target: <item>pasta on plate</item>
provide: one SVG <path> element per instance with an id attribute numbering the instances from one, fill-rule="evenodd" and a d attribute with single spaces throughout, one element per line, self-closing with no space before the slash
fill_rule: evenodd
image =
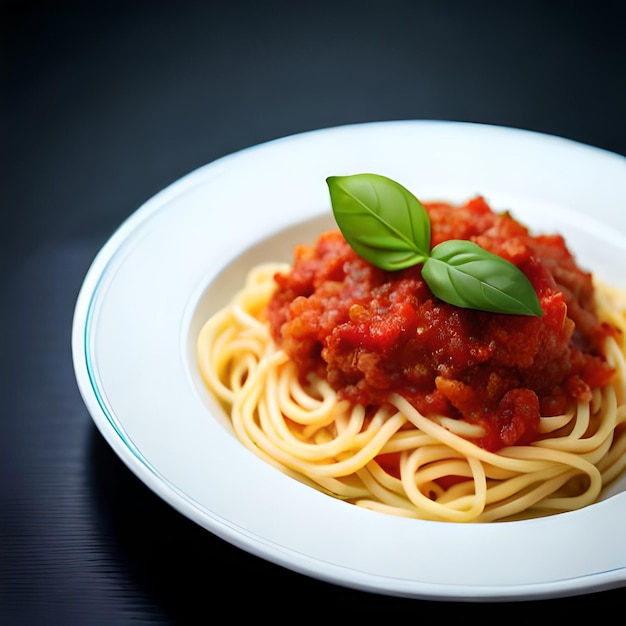
<path id="1" fill-rule="evenodd" d="M 516 265 L 529 278 L 540 300 L 543 316 L 497 313 L 454 306 L 434 296 L 417 265 L 394 271 L 379 269 L 358 255 L 338 229 L 321 233 L 316 243 L 296 245 L 292 264 L 269 263 L 255 266 L 233 300 L 204 323 L 197 341 L 198 366 L 205 384 L 224 406 L 238 439 L 251 451 L 290 476 L 341 500 L 382 513 L 443 522 L 493 522 L 543 516 L 578 509 L 598 501 L 603 489 L 626 470 L 626 295 L 579 267 L 561 235 L 534 235 L 508 212 L 496 213 L 481 196 L 457 206 L 444 202 L 423 203 L 430 217 L 432 245 L 451 239 L 468 240 Z"/>

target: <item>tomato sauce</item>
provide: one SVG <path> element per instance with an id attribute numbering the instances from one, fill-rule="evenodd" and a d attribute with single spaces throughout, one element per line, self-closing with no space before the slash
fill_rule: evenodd
<path id="1" fill-rule="evenodd" d="M 436 298 L 421 277 L 421 265 L 390 273 L 373 266 L 354 253 L 339 231 L 323 232 L 314 245 L 297 245 L 291 272 L 274 276 L 277 288 L 267 311 L 274 339 L 296 363 L 303 380 L 311 371 L 329 381 L 340 397 L 366 406 L 383 404 L 391 392 L 399 392 L 424 415 L 436 413 L 482 425 L 486 434 L 478 443 L 492 452 L 508 445 L 530 443 L 535 437 L 540 415 L 555 415 L 564 411 L 573 400 L 589 400 L 592 388 L 607 384 L 614 373 L 602 356 L 601 345 L 606 334 L 617 331 L 600 322 L 594 308 L 592 275 L 579 267 L 560 235 L 531 236 L 528 229 L 507 213 L 496 214 L 481 196 L 458 206 L 433 202 L 424 204 L 431 218 L 432 246 L 448 239 L 468 239 L 513 263 L 526 274 L 538 294 L 544 315 L 540 317 L 489 313 L 452 306 Z"/>

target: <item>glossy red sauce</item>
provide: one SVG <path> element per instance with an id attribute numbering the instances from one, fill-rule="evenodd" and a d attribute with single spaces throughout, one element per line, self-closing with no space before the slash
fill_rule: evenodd
<path id="1" fill-rule="evenodd" d="M 528 229 L 507 213 L 495 214 L 481 196 L 457 207 L 442 203 L 425 203 L 432 224 L 432 246 L 446 239 L 470 239 L 486 249 L 511 261 L 527 275 L 539 295 L 544 315 L 540 317 L 488 313 L 451 306 L 436 298 L 422 279 L 420 265 L 396 272 L 382 271 L 360 258 L 348 245 L 339 231 L 324 232 L 313 246 L 296 246 L 292 271 L 286 275 L 276 275 L 277 289 L 267 309 L 274 338 L 296 363 L 303 379 L 312 371 L 328 380 L 341 397 L 367 406 L 382 404 L 392 391 L 402 394 L 423 414 L 437 413 L 483 425 L 487 434 L 478 444 L 492 451 L 508 445 L 529 443 L 534 439 L 540 415 L 555 415 L 564 411 L 573 399 L 589 400 L 592 388 L 607 384 L 613 373 L 601 356 L 600 344 L 608 332 L 618 332 L 599 322 L 593 303 L 593 287 L 590 273 L 579 268 L 560 235 L 530 236 Z"/>

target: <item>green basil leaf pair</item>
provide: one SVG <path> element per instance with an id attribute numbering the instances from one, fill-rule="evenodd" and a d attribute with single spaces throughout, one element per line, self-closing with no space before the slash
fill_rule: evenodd
<path id="1" fill-rule="evenodd" d="M 387 177 L 375 174 L 358 174 L 347 176 L 327 177 L 333 213 L 338 226 L 349 245 L 365 260 L 384 270 L 395 271 L 422 263 L 422 276 L 435 296 L 448 303 L 460 307 L 490 312 L 538 316 L 543 315 L 538 296 L 525 274 L 513 264 L 467 240 L 448 240 L 430 249 L 431 225 L 427 211 L 417 198 L 403 186 Z"/>

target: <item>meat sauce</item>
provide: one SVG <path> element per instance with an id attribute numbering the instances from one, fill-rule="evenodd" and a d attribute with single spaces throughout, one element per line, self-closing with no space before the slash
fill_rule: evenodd
<path id="1" fill-rule="evenodd" d="M 391 392 L 401 393 L 421 414 L 439 414 L 481 425 L 486 434 L 477 444 L 492 452 L 513 444 L 528 444 L 535 439 L 540 416 L 556 415 L 566 410 L 573 400 L 590 400 L 592 388 L 606 385 L 614 374 L 601 355 L 602 339 L 615 330 L 600 322 L 594 308 L 592 275 L 578 267 L 561 235 L 530 236 L 528 229 L 507 213 L 496 214 L 480 196 L 458 207 L 443 203 L 424 203 L 431 220 L 432 246 L 448 239 L 468 239 L 513 263 L 526 274 L 538 294 L 544 315 L 540 317 L 489 313 L 452 306 L 435 297 L 421 276 L 421 265 L 390 273 L 375 267 L 357 255 L 338 231 L 323 232 L 314 245 L 296 246 L 291 272 L 274 276 L 277 287 L 267 311 L 273 337 L 296 364 L 303 380 L 312 372 L 326 379 L 342 399 L 367 406 L 383 404 Z"/>

